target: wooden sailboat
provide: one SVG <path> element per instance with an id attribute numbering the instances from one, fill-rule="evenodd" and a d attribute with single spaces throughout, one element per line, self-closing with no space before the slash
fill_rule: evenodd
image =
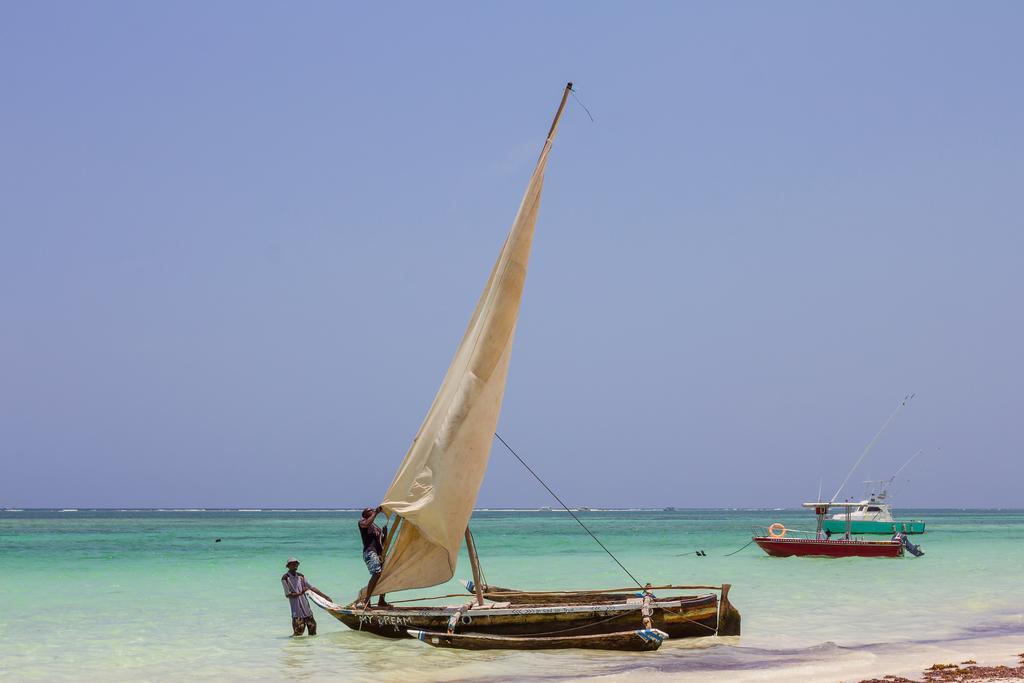
<path id="1" fill-rule="evenodd" d="M 479 559 L 468 525 L 486 467 L 500 411 L 546 166 L 572 83 L 564 92 L 515 219 L 444 380 L 380 507 L 392 519 L 384 550 L 383 567 L 374 595 L 439 585 L 452 579 L 462 542 L 466 542 L 474 580 L 473 597 L 448 595 L 440 598 L 461 598 L 454 605 L 372 607 L 369 594 L 346 606 L 331 603 L 312 593 L 308 597 L 350 628 L 389 637 L 417 637 L 431 645 L 471 649 L 572 647 L 646 650 L 656 648 L 666 638 L 740 634 L 740 615 L 728 601 L 729 586 L 643 586 L 605 591 L 540 592 L 490 588 L 482 583 Z M 712 592 L 677 595 L 697 588 Z"/>

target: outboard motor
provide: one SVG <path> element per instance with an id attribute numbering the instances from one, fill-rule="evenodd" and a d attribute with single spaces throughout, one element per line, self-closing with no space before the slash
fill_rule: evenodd
<path id="1" fill-rule="evenodd" d="M 924 551 L 920 547 L 920 546 L 912 543 L 906 535 L 900 534 L 902 537 L 902 543 L 905 549 L 910 553 L 916 557 L 924 556 Z"/>

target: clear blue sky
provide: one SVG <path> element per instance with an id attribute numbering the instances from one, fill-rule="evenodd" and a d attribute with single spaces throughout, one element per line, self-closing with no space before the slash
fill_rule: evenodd
<path id="1" fill-rule="evenodd" d="M 551 162 L 500 430 L 565 499 L 577 505 L 791 506 L 833 487 L 904 393 L 918 393 L 853 480 L 888 475 L 920 447 L 898 505 L 1024 507 L 1022 198 L 1024 183 L 1023 5 L 1019 3 L 316 3 L 8 2 L 0 14 L 0 506 L 345 506 L 377 503 L 433 397 L 510 223 L 565 81 L 573 80 L 595 123 L 575 103 L 568 109 Z M 479 504 L 526 506 L 549 504 L 546 494 L 497 446 Z"/>

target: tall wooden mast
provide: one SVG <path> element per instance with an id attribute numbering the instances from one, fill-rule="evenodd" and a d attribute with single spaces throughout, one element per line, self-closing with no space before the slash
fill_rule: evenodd
<path id="1" fill-rule="evenodd" d="M 569 95 L 572 90 L 573 82 L 568 82 L 565 87 L 561 101 L 555 115 L 545 142 L 551 142 L 556 132 L 558 124 Z"/>
<path id="2" fill-rule="evenodd" d="M 467 527 L 465 533 L 466 544 L 472 570 L 474 589 L 478 605 L 483 605 L 484 600 L 483 595 L 482 574 L 480 568 L 479 559 L 474 540 L 469 528 Z"/>

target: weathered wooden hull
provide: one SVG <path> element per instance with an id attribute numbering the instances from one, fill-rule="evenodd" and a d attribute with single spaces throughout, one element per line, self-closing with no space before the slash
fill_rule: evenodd
<path id="1" fill-rule="evenodd" d="M 642 592 L 627 593 L 623 592 L 577 591 L 562 593 L 557 592 L 525 591 L 490 585 L 484 585 L 482 593 L 484 598 L 498 602 L 509 601 L 516 603 L 521 602 L 539 605 L 549 605 L 564 604 L 570 596 L 577 601 L 585 601 L 591 604 L 600 604 L 622 602 L 642 596 Z M 731 586 L 725 583 L 721 588 L 721 598 L 718 607 L 717 635 L 728 636 L 739 636 L 741 628 L 741 615 L 732 605 L 728 597 Z M 474 593 L 474 586 L 472 582 L 463 582 L 469 593 Z M 673 634 L 673 637 L 685 637 L 681 635 Z"/>
<path id="2" fill-rule="evenodd" d="M 500 636 L 472 633 L 458 633 L 432 632 L 410 629 L 408 635 L 435 647 L 476 650 L 493 649 L 535 650 L 540 649 L 589 649 L 631 651 L 650 651 L 657 650 L 669 635 L 657 629 L 641 629 L 596 635 L 540 636 Z"/>
<path id="3" fill-rule="evenodd" d="M 485 599 L 497 602 L 509 602 L 537 605 L 552 605 L 565 604 L 567 597 L 571 595 L 573 600 L 594 604 L 615 603 L 642 596 L 642 591 L 630 593 L 611 593 L 576 591 L 569 593 L 534 591 L 523 591 L 511 588 L 501 587 L 487 584 L 483 586 L 482 595 Z M 464 581 L 468 593 L 474 595 L 474 583 Z"/>
<path id="4" fill-rule="evenodd" d="M 768 555 L 779 557 L 826 557 L 830 558 L 849 557 L 886 557 L 893 558 L 903 556 L 903 545 L 897 541 L 824 540 L 762 536 L 753 539 Z"/>
<path id="5" fill-rule="evenodd" d="M 609 634 L 644 627 L 641 601 L 635 600 L 601 604 L 577 600 L 563 600 L 561 604 L 527 604 L 515 603 L 499 608 L 488 605 L 481 608 L 467 606 L 433 607 L 394 607 L 382 608 L 324 607 L 332 616 L 353 629 L 393 638 L 407 637 L 408 629 L 446 633 L 454 617 L 455 631 L 498 636 L 538 636 L 562 633 L 576 636 Z M 739 635 L 740 619 L 738 613 L 725 598 L 720 607 L 717 594 L 653 600 L 650 605 L 651 627 L 663 631 L 673 638 L 701 637 L 715 635 Z"/>

